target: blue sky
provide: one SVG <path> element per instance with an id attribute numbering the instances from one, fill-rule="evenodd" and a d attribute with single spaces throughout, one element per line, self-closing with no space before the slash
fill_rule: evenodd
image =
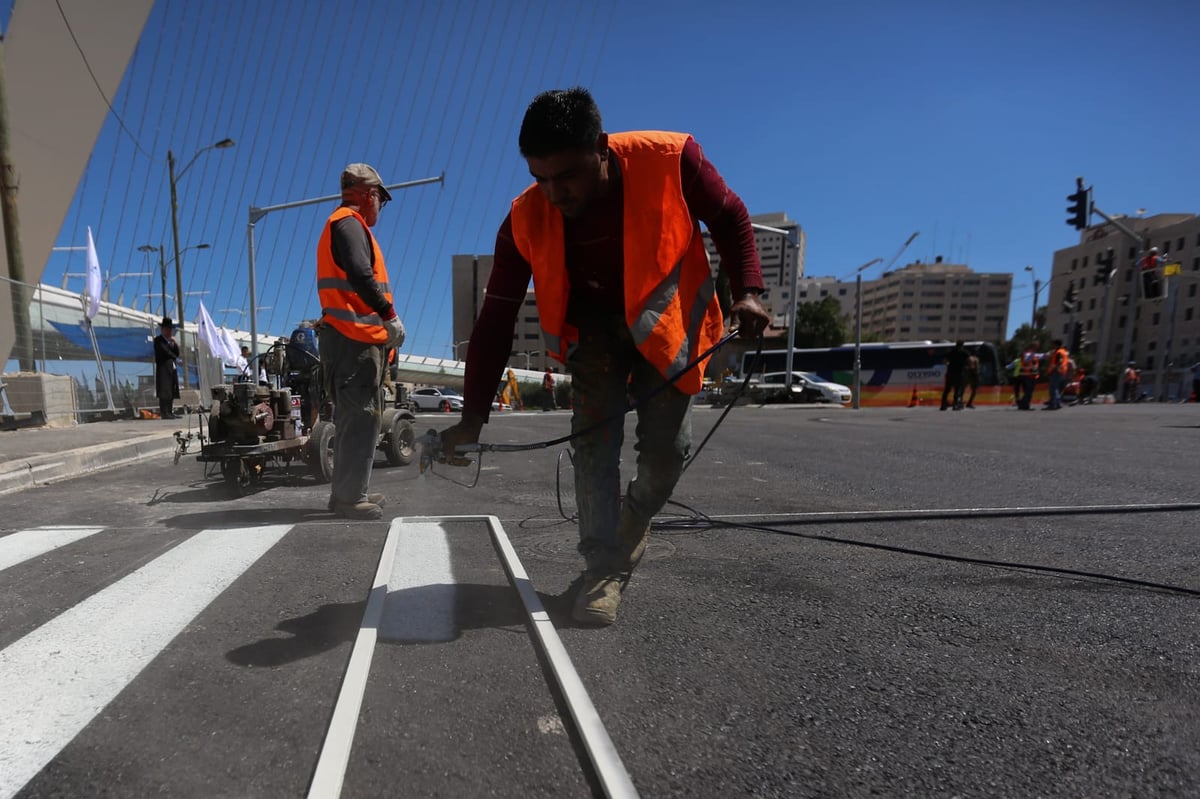
<path id="1" fill-rule="evenodd" d="M 203 154 L 179 181 L 181 245 L 212 244 L 183 256 L 185 291 L 198 291 L 217 322 L 247 328 L 247 209 L 336 193 L 339 170 L 351 160 L 372 163 L 390 183 L 445 174 L 445 184 L 400 191 L 375 230 L 384 250 L 411 354 L 450 357 L 450 261 L 454 253 L 488 253 L 509 202 L 529 181 L 515 141 L 523 108 L 539 90 L 582 83 L 593 90 L 609 130 L 656 128 L 690 131 L 753 213 L 787 211 L 807 232 L 806 274 L 851 277 L 855 267 L 878 256 L 887 262 L 913 230 L 921 233 L 900 262 L 941 256 L 984 272 L 1016 272 L 1009 331 L 1027 319 L 1032 292 L 1025 265 L 1047 279 L 1053 252 L 1078 241 L 1064 211 L 1077 174 L 1095 186 L 1095 203 L 1109 213 L 1200 212 L 1200 161 L 1193 146 L 1200 113 L 1193 42 L 1200 25 L 1200 6 L 1193 2 L 955 2 L 576 2 L 569 0 L 320 3 L 158 0 L 113 106 L 138 142 L 107 120 L 57 243 L 80 244 L 93 226 L 102 266 L 114 274 L 158 269 L 136 247 L 163 242 L 171 252 L 166 152 L 173 149 L 182 167 L 200 148 L 228 136 L 237 146 Z M 259 329 L 286 335 L 300 319 L 317 317 L 313 248 L 330 205 L 270 214 L 256 225 Z M 83 272 L 82 254 L 52 254 L 42 280 L 59 286 L 64 272 Z M 158 292 L 157 277 L 115 280 L 112 294 Z M 186 305 L 189 322 L 199 308 L 194 294 Z"/>

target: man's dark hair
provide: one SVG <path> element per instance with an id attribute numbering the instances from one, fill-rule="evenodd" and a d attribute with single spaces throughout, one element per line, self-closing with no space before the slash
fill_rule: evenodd
<path id="1" fill-rule="evenodd" d="M 601 114 L 588 89 L 577 86 L 569 89 L 558 89 L 545 91 L 536 96 L 526 110 L 519 134 L 519 147 L 522 156 L 538 158 L 569 150 L 588 150 L 594 147 L 602 131 Z"/>

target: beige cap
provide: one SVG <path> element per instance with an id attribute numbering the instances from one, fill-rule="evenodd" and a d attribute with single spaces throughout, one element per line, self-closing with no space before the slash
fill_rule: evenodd
<path id="1" fill-rule="evenodd" d="M 377 171 L 369 165 L 364 163 L 354 163 L 347 166 L 341 174 L 341 188 L 344 190 L 356 185 L 376 186 L 380 188 L 382 199 L 389 202 L 392 198 L 383 184 L 383 180 Z"/>

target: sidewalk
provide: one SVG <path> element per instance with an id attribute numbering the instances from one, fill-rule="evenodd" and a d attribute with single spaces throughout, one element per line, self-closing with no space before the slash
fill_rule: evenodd
<path id="1" fill-rule="evenodd" d="M 188 419 L 171 420 L 127 420 L 91 422 L 70 427 L 30 427 L 0 432 L 0 496 L 34 486 L 125 464 L 147 456 L 168 456 L 175 447 L 174 431 L 188 429 Z M 196 430 L 196 422 L 193 418 L 192 431 Z"/>

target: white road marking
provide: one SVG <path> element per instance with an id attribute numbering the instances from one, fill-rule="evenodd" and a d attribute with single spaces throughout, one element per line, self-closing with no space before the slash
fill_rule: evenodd
<path id="1" fill-rule="evenodd" d="M 437 642 L 454 640 L 458 635 L 455 619 L 456 582 L 452 569 L 449 542 L 440 522 L 405 520 L 397 526 L 399 537 L 387 586 L 388 592 L 379 632 L 380 639 L 407 642 Z"/>
<path id="2" fill-rule="evenodd" d="M 287 533 L 291 524 L 232 529 L 204 530 L 114 584 L 97 593 L 0 651 L 0 760 L 0 797 L 11 797 L 29 781 L 150 663 L 198 614 Z"/>
<path id="3" fill-rule="evenodd" d="M 105 528 L 101 527 L 48 526 L 18 531 L 0 539 L 0 571 L 95 534 Z"/>
<path id="4" fill-rule="evenodd" d="M 388 587 L 388 577 L 392 571 L 399 532 L 398 520 L 393 520 L 383 548 L 373 585 L 332 716 L 307 795 L 312 799 L 333 799 L 340 794 L 358 720 L 379 626 L 383 613 Z"/>

